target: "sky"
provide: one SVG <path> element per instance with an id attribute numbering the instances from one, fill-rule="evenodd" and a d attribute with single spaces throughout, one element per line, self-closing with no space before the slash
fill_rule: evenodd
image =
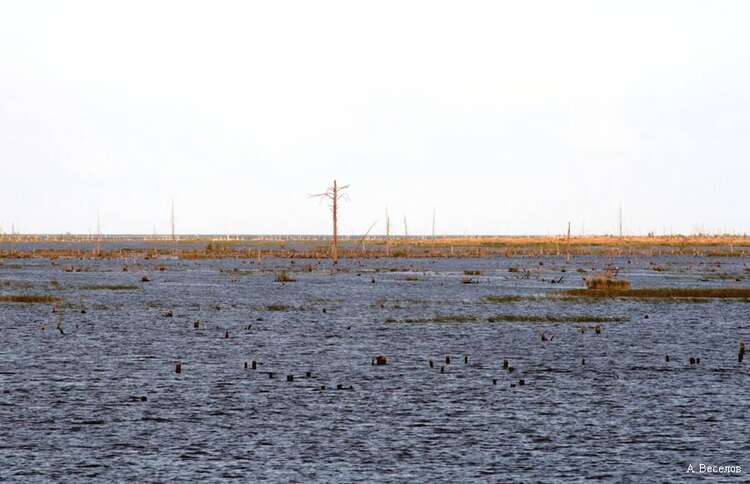
<path id="1" fill-rule="evenodd" d="M 750 232 L 750 212 L 747 208 L 750 149 L 750 1 L 384 1 L 127 1 L 40 1 L 0 1 L 0 224 L 5 232 L 40 233 L 95 233 L 98 211 L 102 233 L 168 233 L 172 199 L 178 233 L 329 234 L 332 222 L 327 204 L 308 196 L 323 191 L 335 180 L 350 187 L 340 207 L 341 234 L 384 233 L 386 206 L 394 234 L 404 233 L 404 218 L 410 234 L 430 234 L 434 209 L 437 234 L 560 234 L 570 221 L 574 234 L 616 233 L 621 206 L 625 233 Z"/>

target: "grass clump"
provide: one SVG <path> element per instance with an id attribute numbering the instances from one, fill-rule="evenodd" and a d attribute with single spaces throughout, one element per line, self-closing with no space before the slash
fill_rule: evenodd
<path id="1" fill-rule="evenodd" d="M 561 316 L 551 315 L 532 315 L 510 314 L 502 314 L 486 318 L 486 322 L 494 323 L 497 322 L 519 322 L 542 323 L 596 323 L 619 322 L 627 321 L 627 318 L 617 317 L 609 317 L 593 315 L 565 315 Z M 479 317 L 470 315 L 440 315 L 430 318 L 408 319 L 397 320 L 389 317 L 385 322 L 388 323 L 405 323 L 414 324 L 437 323 L 454 323 L 477 322 L 483 321 Z"/>
<path id="2" fill-rule="evenodd" d="M 413 324 L 436 323 L 457 323 L 473 321 L 477 321 L 479 318 L 475 316 L 465 315 L 437 315 L 431 318 L 422 318 L 397 320 L 392 318 L 386 319 L 385 323 L 408 323 Z"/>
<path id="3" fill-rule="evenodd" d="M 0 287 L 20 289 L 30 289 L 34 287 L 34 284 L 25 281 L 9 280 L 2 280 L 0 283 Z"/>
<path id="4" fill-rule="evenodd" d="M 464 270 L 463 273 L 464 275 L 469 276 L 477 276 L 481 275 L 481 271 L 477 270 Z"/>
<path id="5" fill-rule="evenodd" d="M 139 289 L 139 287 L 134 285 L 87 285 L 85 286 L 81 286 L 80 289 L 85 290 L 115 290 L 113 291 L 122 290 L 132 290 Z"/>
<path id="6" fill-rule="evenodd" d="M 571 296 L 579 296 L 595 298 L 632 298 L 675 299 L 679 298 L 702 299 L 710 298 L 733 299 L 743 299 L 750 298 L 750 288 L 656 288 L 622 289 L 611 288 L 607 289 L 576 289 L 565 291 L 564 294 Z"/>
<path id="7" fill-rule="evenodd" d="M 504 303 L 508 303 L 519 302 L 527 300 L 532 300 L 533 298 L 527 296 L 511 295 L 505 295 L 501 296 L 487 296 L 482 299 L 489 303 L 500 304 Z"/>
<path id="8" fill-rule="evenodd" d="M 592 315 L 564 315 L 560 316 L 554 315 L 529 315 L 507 314 L 503 314 L 488 317 L 487 322 L 519 322 L 542 323 L 593 323 L 622 322 L 627 321 L 627 318 L 617 317 L 611 317 Z"/>
<path id="9" fill-rule="evenodd" d="M 53 303 L 61 301 L 61 299 L 57 297 L 46 295 L 2 295 L 0 298 L 0 302 L 28 303 Z"/>
<path id="10" fill-rule="evenodd" d="M 290 309 L 289 306 L 280 304 L 272 304 L 266 306 L 266 310 L 269 311 L 287 311 Z"/>
<path id="11" fill-rule="evenodd" d="M 288 282 L 295 282 L 295 279 L 291 278 L 287 270 L 281 270 L 276 273 L 275 282 L 285 283 Z"/>
<path id="12" fill-rule="evenodd" d="M 630 281 L 619 279 L 615 279 L 607 275 L 596 275 L 589 278 L 584 279 L 588 289 L 630 289 Z"/>

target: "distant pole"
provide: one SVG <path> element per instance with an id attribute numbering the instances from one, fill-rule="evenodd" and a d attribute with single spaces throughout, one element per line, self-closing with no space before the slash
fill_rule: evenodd
<path id="1" fill-rule="evenodd" d="M 406 217 L 404 217 L 404 234 L 408 239 L 408 228 L 407 221 Z"/>
<path id="2" fill-rule="evenodd" d="M 567 233 L 567 248 L 566 259 L 566 263 L 570 263 L 570 248 L 571 228 L 571 224 L 569 220 L 568 224 Z"/>
<path id="3" fill-rule="evenodd" d="M 620 204 L 619 209 L 619 238 L 622 239 L 623 237 L 622 218 L 622 204 Z"/>
<path id="4" fill-rule="evenodd" d="M 386 208 L 385 216 L 386 226 L 386 256 L 390 256 L 390 220 L 387 205 Z"/>
<path id="5" fill-rule="evenodd" d="M 170 218 L 171 232 L 172 241 L 176 243 L 175 228 L 175 214 L 174 205 L 174 201 L 172 198 L 171 205 L 171 214 Z"/>
<path id="6" fill-rule="evenodd" d="M 435 239 L 435 227 L 436 213 L 435 208 L 433 208 L 432 221 L 432 239 Z"/>
<path id="7" fill-rule="evenodd" d="M 175 229 L 175 216 L 174 203 L 174 199 L 172 199 L 171 204 L 171 215 L 170 219 L 171 229 L 171 233 L 172 241 L 174 246 L 173 250 L 175 256 L 177 252 L 177 245 Z"/>
<path id="8" fill-rule="evenodd" d="M 101 237 L 100 216 L 100 212 L 98 208 L 97 210 L 97 235 L 96 254 L 98 255 L 100 254 L 101 246 Z"/>

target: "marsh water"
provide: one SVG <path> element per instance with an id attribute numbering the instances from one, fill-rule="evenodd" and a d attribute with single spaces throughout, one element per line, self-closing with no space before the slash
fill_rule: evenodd
<path id="1" fill-rule="evenodd" d="M 750 462 L 748 363 L 737 364 L 738 340 L 750 338 L 750 303 L 742 300 L 591 300 L 556 297 L 559 291 L 583 286 L 582 275 L 611 266 L 636 287 L 750 287 L 746 258 L 668 257 L 601 257 L 557 258 L 397 259 L 341 260 L 334 271 L 330 261 L 276 259 L 182 260 L 5 259 L 0 266 L 0 295 L 51 295 L 62 299 L 57 304 L 0 302 L 0 481 L 172 481 L 373 482 L 548 482 L 589 479 L 641 482 L 673 481 L 707 476 L 687 473 L 688 464 L 740 465 L 744 473 L 719 478 L 743 480 Z M 564 323 L 487 321 L 496 315 L 570 316 L 575 319 L 613 318 L 614 322 Z M 287 269 L 292 282 L 274 282 L 279 269 Z M 378 355 L 387 357 L 387 365 L 372 365 Z M 501 368 L 507 359 L 514 372 Z M 491 299 L 506 294 L 520 298 Z M 466 318 L 452 323 L 446 316 Z"/>

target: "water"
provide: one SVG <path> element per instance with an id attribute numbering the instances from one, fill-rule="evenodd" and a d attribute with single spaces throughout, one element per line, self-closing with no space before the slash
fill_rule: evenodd
<path id="1" fill-rule="evenodd" d="M 50 294 L 64 298 L 60 312 L 53 313 L 49 304 L 0 303 L 0 481 L 212 481 L 231 478 L 246 481 L 469 481 L 476 482 L 600 480 L 647 482 L 683 480 L 689 464 L 749 465 L 750 437 L 746 431 L 748 362 L 737 366 L 738 339 L 749 339 L 750 302 L 675 303 L 626 301 L 574 302 L 545 298 L 498 304 L 485 303 L 483 296 L 510 294 L 536 296 L 583 285 L 576 269 L 619 265 L 635 287 L 749 287 L 744 259 L 676 257 L 643 259 L 579 257 L 566 266 L 560 259 L 505 258 L 342 261 L 334 275 L 328 262 L 275 260 L 148 261 L 6 260 L 0 268 L 0 294 Z M 591 315 L 626 318 L 625 322 L 603 323 L 601 335 L 577 323 L 488 323 L 485 318 L 498 314 L 533 315 Z M 386 319 L 430 319 L 438 315 L 470 315 L 479 320 L 465 323 L 385 323 Z M 274 269 L 291 267 L 296 283 L 274 283 Z M 135 290 L 82 289 L 87 285 L 137 285 Z M 465 270 L 481 270 L 475 284 L 462 284 Z M 389 357 L 385 367 L 370 364 L 377 354 Z M 508 271 L 509 266 L 531 269 L 529 277 Z M 503 358 L 518 370 L 512 375 L 501 368 Z M 252 359 L 260 363 L 256 370 L 243 368 Z M 446 355 L 451 355 L 451 364 L 440 374 Z M 700 365 L 688 365 L 688 357 L 700 357 Z M 177 360 L 183 362 L 182 374 L 174 373 Z M 82 272 L 63 272 L 70 263 Z M 555 337 L 541 342 L 540 331 Z M 55 328 L 62 317 L 64 336 Z M 561 285 L 546 282 L 563 276 Z M 288 306 L 272 312 L 268 305 Z M 667 269 L 657 273 L 651 262 Z"/>

